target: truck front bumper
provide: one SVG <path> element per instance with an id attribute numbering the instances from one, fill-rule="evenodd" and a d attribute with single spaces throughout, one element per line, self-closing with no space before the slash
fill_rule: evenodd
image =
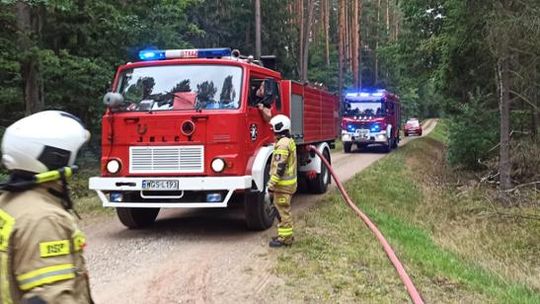
<path id="1" fill-rule="evenodd" d="M 368 130 L 356 130 L 360 132 L 349 132 L 343 131 L 341 137 L 342 142 L 349 142 L 359 144 L 387 144 L 388 142 L 386 131 L 376 132 L 371 132 Z"/>
<path id="2" fill-rule="evenodd" d="M 226 177 L 92 177 L 89 181 L 89 188 L 96 191 L 104 207 L 158 208 L 204 208 L 227 207 L 229 201 L 233 193 L 237 190 L 244 190 L 252 188 L 252 176 L 228 176 Z M 143 189 L 143 180 L 160 181 L 178 181 L 179 189 L 172 191 L 171 190 L 163 191 L 153 190 L 151 191 Z M 123 200 L 129 196 L 124 194 L 137 194 L 137 201 Z M 219 200 L 214 200 L 210 201 L 206 200 L 208 194 L 223 197 Z M 198 197 L 198 200 L 190 200 Z"/>

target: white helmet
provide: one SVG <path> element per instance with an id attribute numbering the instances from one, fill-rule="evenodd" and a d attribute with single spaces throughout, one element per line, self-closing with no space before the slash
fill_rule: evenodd
<path id="1" fill-rule="evenodd" d="M 78 152 L 82 145 L 90 139 L 90 134 L 84 127 L 78 118 L 68 113 L 60 111 L 43 111 L 21 119 L 14 123 L 6 129 L 2 141 L 2 163 L 9 170 L 21 170 L 36 173 L 40 173 L 73 165 Z"/>
<path id="2" fill-rule="evenodd" d="M 287 116 L 280 114 L 275 116 L 269 121 L 272 126 L 274 133 L 280 133 L 286 131 L 290 131 L 291 127 L 291 122 L 290 120 Z"/>

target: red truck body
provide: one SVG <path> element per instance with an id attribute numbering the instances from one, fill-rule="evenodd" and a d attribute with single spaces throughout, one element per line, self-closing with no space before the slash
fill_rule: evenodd
<path id="1" fill-rule="evenodd" d="M 132 229 L 153 223 L 160 208 L 187 208 L 226 207 L 235 202 L 244 203 L 247 225 L 253 229 L 265 229 L 272 225 L 275 211 L 265 192 L 274 138 L 270 125 L 264 120 L 254 101 L 254 91 L 263 79 L 275 85 L 275 94 L 271 109 L 273 115 L 284 114 L 291 118 L 291 134 L 297 143 L 299 164 L 298 175 L 312 192 L 324 192 L 329 181 L 328 173 L 318 158 L 308 153 L 304 147 L 309 144 L 315 145 L 330 159 L 330 149 L 339 133 L 339 102 L 337 96 L 310 86 L 282 79 L 280 73 L 264 67 L 251 59 L 225 52 L 219 56 L 196 56 L 197 50 L 175 50 L 173 58 L 129 63 L 118 67 L 112 90 L 122 97 L 122 102 L 108 107 L 102 121 L 102 143 L 101 176 L 90 178 L 90 188 L 96 190 L 105 207 L 115 207 L 121 222 Z M 316 178 L 307 179 L 308 175 Z"/>

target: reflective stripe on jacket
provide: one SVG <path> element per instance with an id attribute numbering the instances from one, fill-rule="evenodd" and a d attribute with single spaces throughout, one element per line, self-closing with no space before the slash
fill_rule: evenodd
<path id="1" fill-rule="evenodd" d="M 272 187 L 274 191 L 293 194 L 296 190 L 297 184 L 297 163 L 296 146 L 294 140 L 288 137 L 282 137 L 275 144 L 272 158 L 270 174 L 270 181 L 269 183 Z"/>

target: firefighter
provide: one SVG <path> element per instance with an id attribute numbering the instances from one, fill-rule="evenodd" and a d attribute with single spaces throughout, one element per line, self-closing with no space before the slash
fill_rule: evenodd
<path id="1" fill-rule="evenodd" d="M 295 193 L 297 186 L 297 170 L 296 147 L 295 143 L 290 134 L 291 123 L 288 117 L 280 114 L 275 116 L 270 120 L 276 139 L 271 163 L 270 178 L 267 188 L 273 197 L 273 201 L 278 213 L 278 226 L 277 224 L 278 235 L 269 242 L 269 247 L 275 247 L 290 246 L 294 240 L 293 235 L 293 222 L 291 212 L 291 196 Z"/>
<path id="2" fill-rule="evenodd" d="M 266 80 L 262 80 L 264 81 L 261 81 L 259 86 L 255 94 L 257 101 L 257 107 L 259 110 L 265 122 L 270 122 L 270 121 L 272 117 L 271 110 L 271 106 L 272 100 L 269 100 L 269 96 L 266 96 L 265 91 Z"/>
<path id="3" fill-rule="evenodd" d="M 80 148 L 89 139 L 90 134 L 76 117 L 62 111 L 44 111 L 19 120 L 6 129 L 2 141 L 2 162 L 9 172 L 9 179 L 0 185 L 1 192 L 0 197 L 0 304 L 13 303 L 35 304 L 52 303 L 93 303 L 90 293 L 87 270 L 82 254 L 85 243 L 85 236 L 79 229 L 75 221 L 72 201 L 70 200 L 66 181 L 73 173 L 75 159 Z"/>

